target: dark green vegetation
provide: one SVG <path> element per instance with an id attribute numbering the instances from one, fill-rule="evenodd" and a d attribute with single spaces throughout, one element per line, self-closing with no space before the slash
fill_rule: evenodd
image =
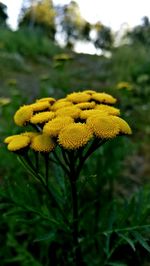
<path id="1" fill-rule="evenodd" d="M 89 159 L 83 170 L 78 184 L 80 213 L 80 243 L 84 260 L 86 266 L 101 266 L 106 265 L 119 266 L 148 266 L 150 262 L 150 192 L 149 141 L 150 129 L 150 51 L 141 43 L 137 42 L 130 45 L 125 45 L 114 49 L 111 57 L 76 54 L 68 50 L 62 49 L 45 37 L 41 37 L 38 33 L 33 34 L 26 30 L 14 33 L 5 29 L 0 31 L 0 184 L 0 208 L 1 212 L 0 227 L 0 265 L 5 266 L 37 266 L 74 265 L 71 252 L 72 240 L 68 228 L 64 223 L 58 210 L 53 208 L 51 200 L 43 188 L 20 164 L 15 155 L 7 151 L 2 141 L 6 136 L 17 133 L 18 127 L 14 128 L 13 117 L 14 113 L 20 105 L 29 103 L 37 98 L 50 96 L 58 98 L 65 96 L 67 92 L 89 89 L 107 92 L 118 98 L 118 106 L 133 130 L 133 135 L 129 137 L 119 137 L 112 141 L 108 142 Z M 70 189 L 59 166 L 55 167 L 52 163 L 50 170 L 49 185 L 54 187 L 57 200 L 63 208 L 67 219 L 71 219 L 71 212 Z M 132 84 L 132 90 L 126 88 L 117 89 L 117 84 L 124 81 Z M 10 102 L 6 104 L 2 97 L 10 98 Z"/>

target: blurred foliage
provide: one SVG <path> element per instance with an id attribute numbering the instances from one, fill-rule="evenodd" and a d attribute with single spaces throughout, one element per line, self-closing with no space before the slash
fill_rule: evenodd
<path id="1" fill-rule="evenodd" d="M 114 43 L 114 39 L 113 34 L 111 30 L 112 29 L 108 27 L 99 22 L 97 22 L 94 26 L 96 33 L 96 38 L 92 41 L 94 41 L 95 48 L 99 48 L 100 49 L 103 51 L 110 51 L 112 48 Z"/>
<path id="2" fill-rule="evenodd" d="M 7 10 L 6 12 L 7 8 L 5 4 L 4 6 L 4 4 L 0 2 L 0 27 L 6 27 L 7 24 L 6 23 L 7 17 L 8 19 Z"/>
<path id="3" fill-rule="evenodd" d="M 89 25 L 82 16 L 81 17 L 80 10 L 78 5 L 75 1 L 71 1 L 69 4 L 62 6 L 57 6 L 58 25 L 60 26 L 62 33 L 64 33 L 65 37 L 65 44 L 68 48 L 72 48 L 77 40 L 81 40 L 84 35 L 84 37 L 89 34 L 89 30 L 87 30 L 87 25 Z"/>
<path id="4" fill-rule="evenodd" d="M 34 31 L 34 35 L 28 28 L 23 28 L 15 32 L 8 30 L 0 30 L 0 43 L 2 44 L 0 48 L 0 55 L 4 54 L 1 52 L 6 52 L 16 54 L 14 53 L 19 54 L 24 56 L 27 58 L 31 58 L 36 59 L 38 54 L 39 57 L 40 55 L 47 56 L 51 57 L 52 56 L 62 50 L 61 49 L 61 48 L 47 38 L 46 36 L 41 38 L 40 30 L 35 32 Z"/>
<path id="5" fill-rule="evenodd" d="M 145 46 L 145 48 L 148 48 L 150 45 L 150 22 L 148 17 L 146 16 L 142 18 L 142 24 L 134 27 L 131 31 L 127 33 L 127 37 L 128 37 L 130 42 L 134 44 L 135 43 L 139 43 Z"/>
<path id="6" fill-rule="evenodd" d="M 55 32 L 55 13 L 52 1 L 48 0 L 42 0 L 42 1 L 35 3 L 33 2 L 30 7 L 26 9 L 22 12 L 21 17 L 19 23 L 19 27 L 27 27 L 31 30 L 33 31 L 37 30 L 42 34 L 43 34 L 52 40 L 54 40 Z"/>

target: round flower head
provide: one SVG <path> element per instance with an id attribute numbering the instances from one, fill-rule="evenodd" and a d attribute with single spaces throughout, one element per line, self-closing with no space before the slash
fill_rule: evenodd
<path id="1" fill-rule="evenodd" d="M 5 144 L 9 144 L 13 139 L 14 138 L 17 136 L 21 135 L 19 134 L 15 134 L 17 135 L 12 135 L 5 138 L 4 141 Z"/>
<path id="2" fill-rule="evenodd" d="M 43 133 L 44 133 L 50 136 L 57 137 L 61 129 L 62 129 L 70 124 L 74 122 L 73 118 L 65 116 L 66 117 L 58 117 L 50 121 L 44 125 L 43 129 Z"/>
<path id="3" fill-rule="evenodd" d="M 57 103 L 64 102 L 68 102 L 67 98 L 59 98 L 61 99 L 57 99 Z"/>
<path id="4" fill-rule="evenodd" d="M 68 101 L 60 101 L 62 102 L 58 101 L 56 102 L 55 102 L 51 109 L 51 110 L 55 111 L 59 109 L 67 107 L 72 105 L 72 103 Z"/>
<path id="5" fill-rule="evenodd" d="M 93 110 L 83 110 L 80 114 L 80 118 L 82 119 L 86 119 L 91 116 L 94 115 L 106 115 L 106 112 L 101 110 L 91 109 Z"/>
<path id="6" fill-rule="evenodd" d="M 75 106 L 83 110 L 86 109 L 93 109 L 95 106 L 96 105 L 94 101 L 92 102 L 87 102 L 75 104 L 77 105 Z"/>
<path id="7" fill-rule="evenodd" d="M 90 94 L 91 95 L 95 93 L 97 93 L 93 90 L 84 90 L 84 93 Z"/>
<path id="8" fill-rule="evenodd" d="M 38 124 L 46 122 L 54 118 L 55 117 L 55 113 L 51 111 L 46 111 L 44 112 L 45 111 L 38 113 L 32 116 L 30 120 L 30 122 L 34 124 Z"/>
<path id="9" fill-rule="evenodd" d="M 123 82 L 119 82 L 117 85 L 117 88 L 120 89 L 132 90 L 132 85 L 128 82 L 121 81 Z"/>
<path id="10" fill-rule="evenodd" d="M 29 147 L 30 142 L 30 138 L 28 136 L 18 135 L 16 137 L 15 135 L 9 143 L 8 146 L 8 150 L 13 151 L 13 152 L 18 151 L 22 149 L 27 147 L 28 145 Z"/>
<path id="11" fill-rule="evenodd" d="M 93 93 L 91 97 L 93 98 L 91 99 L 101 103 L 112 104 L 116 103 L 117 100 L 112 96 L 110 94 L 104 93 Z"/>
<path id="12" fill-rule="evenodd" d="M 50 152 L 55 148 L 55 144 L 53 140 L 48 135 L 42 134 L 40 134 L 36 136 L 31 140 L 31 144 L 30 147 L 34 150 L 38 152 Z"/>
<path id="13" fill-rule="evenodd" d="M 78 118 L 81 111 L 80 109 L 75 106 L 71 106 L 63 108 L 57 110 L 56 112 L 56 116 L 69 116 L 76 119 L 77 118 Z"/>
<path id="14" fill-rule="evenodd" d="M 114 123 L 118 124 L 119 128 L 119 132 L 123 134 L 128 134 L 128 135 L 132 134 L 132 131 L 130 127 L 127 122 L 123 119 L 119 117 L 114 116 L 112 117 L 111 115 L 111 120 L 115 122 Z"/>
<path id="15" fill-rule="evenodd" d="M 25 106 L 21 106 L 17 111 L 14 116 L 14 120 L 15 122 L 18 126 L 22 126 L 26 124 L 28 122 L 29 122 L 33 114 L 33 110 L 31 106 L 29 105 L 23 105 Z"/>
<path id="16" fill-rule="evenodd" d="M 47 101 L 41 101 L 39 102 L 39 101 L 30 105 L 32 108 L 34 112 L 42 111 L 46 110 L 50 110 L 50 103 Z"/>
<path id="17" fill-rule="evenodd" d="M 96 135 L 96 137 L 103 139 L 107 139 L 117 137 L 115 136 L 119 134 L 119 127 L 118 123 L 114 123 L 114 120 L 110 118 L 115 116 L 103 115 L 95 115 L 91 116 L 87 119 L 87 125 L 91 128 L 92 132 Z"/>
<path id="18" fill-rule="evenodd" d="M 66 98 L 68 99 L 66 100 L 72 101 L 70 102 L 77 103 L 88 102 L 91 98 L 92 97 L 88 94 L 84 92 L 73 92 L 75 93 L 68 94 Z"/>
<path id="19" fill-rule="evenodd" d="M 69 125 L 60 131 L 60 133 L 58 137 L 58 141 L 61 146 L 66 149 L 71 149 L 71 150 L 80 148 L 87 144 L 88 141 L 92 138 L 93 134 L 92 134 L 90 129 L 89 128 L 86 124 L 78 123 L 74 123 Z"/>
<path id="20" fill-rule="evenodd" d="M 120 115 L 120 110 L 114 107 L 102 104 L 98 105 L 96 105 L 95 110 L 107 111 L 105 112 L 111 115 Z"/>
<path id="21" fill-rule="evenodd" d="M 52 97 L 44 97 L 46 98 L 37 99 L 36 102 L 45 102 L 46 101 L 50 103 L 51 104 L 53 104 L 56 100 Z"/>
<path id="22" fill-rule="evenodd" d="M 32 140 L 32 138 L 33 138 L 39 134 L 38 132 L 22 132 L 24 133 L 20 133 L 22 134 L 20 135 L 27 136 Z"/>

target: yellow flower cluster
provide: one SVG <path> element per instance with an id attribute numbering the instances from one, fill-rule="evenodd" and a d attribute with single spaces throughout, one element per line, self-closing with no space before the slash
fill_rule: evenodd
<path id="1" fill-rule="evenodd" d="M 117 84 L 117 89 L 120 89 L 118 90 L 123 89 L 129 90 L 129 91 L 133 89 L 132 84 L 128 82 L 124 81 L 120 82 Z"/>
<path id="2" fill-rule="evenodd" d="M 82 92 L 74 92 L 69 94 L 64 98 L 57 100 L 51 97 L 44 98 L 36 100 L 34 103 L 22 106 L 15 112 L 14 119 L 15 123 L 19 126 L 25 126 L 29 125 L 34 127 L 33 128 L 37 130 L 32 132 L 31 131 L 7 137 L 4 141 L 8 146 L 9 150 L 15 152 L 26 149 L 31 149 L 37 152 L 50 152 L 54 150 L 57 145 L 65 149 L 71 150 L 83 147 L 93 138 L 106 139 L 110 139 L 122 134 L 132 134 L 131 129 L 126 121 L 119 117 L 120 113 L 120 110 L 110 105 L 116 104 L 116 99 L 112 96 L 103 92 L 96 92 L 92 90 L 86 90 Z"/>

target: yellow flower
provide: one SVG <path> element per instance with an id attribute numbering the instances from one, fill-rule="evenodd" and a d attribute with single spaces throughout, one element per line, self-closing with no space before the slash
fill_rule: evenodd
<path id="1" fill-rule="evenodd" d="M 25 106 L 21 106 L 17 111 L 14 116 L 14 120 L 15 122 L 18 126 L 22 126 L 26 124 L 28 122 L 29 122 L 33 114 L 33 110 L 31 106 L 32 105 L 23 105 Z"/>
<path id="2" fill-rule="evenodd" d="M 69 116 L 73 118 L 78 118 L 81 111 L 80 109 L 75 106 L 70 106 L 68 107 L 62 108 L 57 110 L 56 112 L 56 116 Z"/>
<path id="3" fill-rule="evenodd" d="M 89 102 L 79 103 L 75 105 L 77 107 L 84 110 L 85 109 L 93 109 L 95 106 L 96 105 L 94 101 L 93 102 Z"/>
<path id="4" fill-rule="evenodd" d="M 66 117 L 58 117 L 50 121 L 44 125 L 43 129 L 43 133 L 44 133 L 50 136 L 54 136 L 54 137 L 58 136 L 59 133 L 61 129 L 62 129 L 68 125 L 74 122 L 73 118 L 65 116 Z"/>
<path id="5" fill-rule="evenodd" d="M 13 137 L 12 135 L 12 139 L 9 141 L 8 146 L 8 150 L 12 151 L 16 152 L 14 151 L 18 151 L 28 146 L 29 146 L 30 142 L 30 140 L 29 136 L 18 135 Z"/>
<path id="6" fill-rule="evenodd" d="M 112 96 L 110 94 L 104 93 L 93 93 L 91 97 L 93 98 L 91 99 L 101 103 L 112 104 L 116 103 L 117 100 Z"/>
<path id="7" fill-rule="evenodd" d="M 55 144 L 51 137 L 47 136 L 49 135 L 42 134 L 40 134 L 36 136 L 31 140 L 31 144 L 30 147 L 34 150 L 40 152 L 50 152 L 55 148 Z"/>
<path id="8" fill-rule="evenodd" d="M 87 125 L 91 128 L 92 132 L 96 135 L 96 137 L 104 139 L 107 139 L 116 137 L 117 134 L 118 136 L 120 129 L 119 130 L 119 125 L 118 123 L 114 123 L 114 120 L 110 118 L 114 117 L 115 116 L 110 116 L 106 114 L 104 115 L 96 115 L 90 116 L 87 120 Z"/>
<path id="9" fill-rule="evenodd" d="M 84 90 L 84 93 L 90 94 L 91 95 L 97 92 L 93 90 Z"/>
<path id="10" fill-rule="evenodd" d="M 21 133 L 21 135 L 26 136 L 27 136 L 31 139 L 38 135 L 40 133 L 36 132 L 23 132 L 25 133 Z"/>
<path id="11" fill-rule="evenodd" d="M 79 103 L 86 102 L 90 101 L 91 97 L 90 95 L 84 92 L 74 92 L 72 93 L 67 95 L 66 99 L 67 97 L 67 101 L 68 100 L 74 103 Z"/>
<path id="12" fill-rule="evenodd" d="M 73 105 L 71 102 L 67 101 L 63 100 L 65 101 L 59 101 L 55 102 L 53 106 L 52 105 L 51 110 L 55 111 L 59 109 L 67 107 Z"/>
<path id="13" fill-rule="evenodd" d="M 110 118 L 112 119 L 110 120 L 115 121 L 113 122 L 119 125 L 119 127 L 120 133 L 125 134 L 130 134 L 128 135 L 132 134 L 132 131 L 130 127 L 127 122 L 123 119 L 119 117 L 114 116 Z"/>
<path id="14" fill-rule="evenodd" d="M 4 97 L 0 97 L 0 106 L 3 106 L 8 104 L 12 101 L 10 100 L 12 99 Z"/>
<path id="15" fill-rule="evenodd" d="M 111 115 L 120 115 L 120 110 L 114 107 L 102 104 L 98 105 L 96 105 L 95 110 L 107 111 L 105 112 Z"/>
<path id="16" fill-rule="evenodd" d="M 7 82 L 8 85 L 12 86 L 16 86 L 17 84 L 17 80 L 12 78 L 13 79 L 8 79 Z"/>
<path id="17" fill-rule="evenodd" d="M 58 137 L 58 141 L 60 145 L 61 145 L 66 149 L 77 149 L 81 147 L 82 147 L 87 144 L 90 139 L 92 138 L 93 134 L 92 134 L 90 129 L 89 128 L 86 124 L 78 123 L 74 123 L 69 125 L 60 131 L 60 133 Z"/>
<path id="18" fill-rule="evenodd" d="M 57 99 L 57 103 L 63 102 L 67 102 L 69 101 L 65 98 L 59 98 L 61 99 Z"/>
<path id="19" fill-rule="evenodd" d="M 13 139 L 14 138 L 17 136 L 19 136 L 19 134 L 15 134 L 17 135 L 12 135 L 7 137 L 4 139 L 4 143 L 9 144 Z"/>
<path id="20" fill-rule="evenodd" d="M 117 85 L 118 90 L 119 89 L 123 89 L 132 90 L 132 85 L 128 82 L 127 82 L 121 81 L 123 82 L 119 82 Z"/>
<path id="21" fill-rule="evenodd" d="M 37 99 L 36 102 L 45 102 L 46 101 L 50 103 L 51 104 L 53 104 L 56 100 L 52 97 L 44 97 L 46 98 Z"/>
<path id="22" fill-rule="evenodd" d="M 73 58 L 72 55 L 66 54 L 67 53 L 64 53 L 56 55 L 52 58 L 56 61 L 64 61 L 69 60 Z"/>
<path id="23" fill-rule="evenodd" d="M 55 113 L 51 111 L 44 111 L 46 112 L 41 112 L 36 114 L 31 117 L 30 122 L 34 124 L 43 123 L 48 121 L 54 118 L 55 117 Z"/>
<path id="24" fill-rule="evenodd" d="M 50 105 L 49 101 L 37 101 L 36 103 L 30 104 L 30 106 L 33 110 L 35 112 L 47 110 L 50 110 Z"/>
<path id="25" fill-rule="evenodd" d="M 81 111 L 80 116 L 81 119 L 86 119 L 91 116 L 94 115 L 106 115 L 106 111 L 102 110 L 104 111 L 100 110 L 93 109 L 91 110 L 85 110 Z"/>

